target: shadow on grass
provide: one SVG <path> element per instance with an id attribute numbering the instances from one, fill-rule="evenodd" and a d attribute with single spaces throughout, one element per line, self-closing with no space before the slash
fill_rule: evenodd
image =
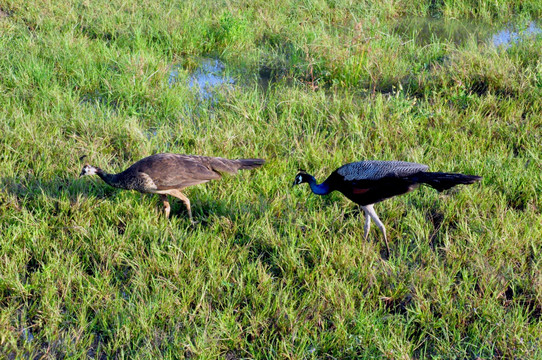
<path id="1" fill-rule="evenodd" d="M 363 235 L 363 230 L 366 222 L 365 213 L 360 205 L 355 205 L 351 208 L 344 212 L 344 222 L 351 218 L 355 219 L 359 222 L 357 226 L 360 230 L 360 238 L 364 241 L 370 242 L 376 245 L 378 249 L 380 255 L 383 260 L 389 260 L 390 255 L 387 249 L 383 234 L 376 224 L 371 219 L 371 227 L 367 239 L 365 239 Z M 390 239 L 390 235 L 388 235 L 388 239 L 390 247 L 390 250 L 393 254 L 394 250 L 394 241 Z M 392 226 L 388 225 L 384 222 L 384 226 Z"/>
<path id="2" fill-rule="evenodd" d="M 433 229 L 429 237 L 429 244 L 433 250 L 436 250 L 444 245 L 444 241 L 440 235 L 441 233 L 440 231 L 443 225 L 445 219 L 444 217 L 444 213 L 437 208 L 429 208 L 425 213 L 425 217 L 427 221 L 433 224 Z"/>
<path id="3" fill-rule="evenodd" d="M 54 199 L 67 198 L 73 201 L 82 196 L 87 198 L 93 196 L 100 198 L 108 198 L 116 193 L 116 189 L 106 186 L 102 186 L 93 182 L 78 178 L 58 178 L 51 180 L 41 180 L 37 178 L 27 178 L 5 177 L 0 180 L 0 185 L 5 192 L 15 196 L 19 199 L 32 199 L 44 195 L 49 198 Z"/>
<path id="4" fill-rule="evenodd" d="M 514 303 L 522 307 L 525 311 L 528 321 L 533 324 L 539 323 L 542 317 L 542 305 L 538 299 L 537 295 L 531 288 L 519 285 L 513 286 L 509 285 L 503 293 L 501 300 L 503 306 L 508 307 L 514 304 Z"/>
<path id="5" fill-rule="evenodd" d="M 194 220 L 200 225 L 206 227 L 210 226 L 213 217 L 224 217 L 235 223 L 242 214 L 249 213 L 257 217 L 261 216 L 265 210 L 266 203 L 261 201 L 253 203 L 243 203 L 233 200 L 223 200 L 219 198 L 212 198 L 208 196 L 199 196 L 195 193 L 191 194 L 189 192 L 185 193 L 191 201 L 191 209 Z M 180 200 L 174 197 L 168 196 L 171 209 L 170 217 L 184 219 L 188 219 L 188 212 L 184 203 Z M 157 196 L 157 204 L 162 210 L 162 204 Z"/>
<path id="6" fill-rule="evenodd" d="M 43 180 L 36 178 L 5 177 L 0 179 L 0 185 L 2 192 L 15 197 L 15 201 L 3 199 L 19 212 L 23 206 L 28 207 L 43 195 L 47 200 L 57 201 L 61 199 L 66 199 L 73 203 L 82 199 L 114 199 L 116 195 L 127 190 L 114 188 L 102 182 L 98 179 L 76 178 L 58 178 L 51 180 Z M 253 204 L 235 202 L 205 197 L 199 197 L 195 194 L 187 194 L 191 201 L 191 206 L 194 218 L 199 224 L 207 227 L 210 223 L 210 218 L 214 216 L 225 217 L 234 222 L 243 213 L 249 213 L 262 214 L 266 207 L 261 201 Z M 180 200 L 174 197 L 168 196 L 171 207 L 171 218 L 188 219 L 188 213 L 185 204 Z M 148 197 L 153 205 L 151 210 L 163 211 L 163 205 L 158 195 L 128 191 L 135 196 Z M 123 233 L 126 225 L 119 222 L 119 234 Z"/>
<path id="7" fill-rule="evenodd" d="M 412 293 L 408 292 L 396 298 L 384 298 L 383 301 L 385 308 L 388 313 L 396 315 L 398 314 L 404 316 L 408 315 L 408 307 L 412 302 L 413 298 Z"/>

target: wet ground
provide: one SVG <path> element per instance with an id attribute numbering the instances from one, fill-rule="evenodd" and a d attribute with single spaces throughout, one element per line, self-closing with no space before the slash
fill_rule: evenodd
<path id="1" fill-rule="evenodd" d="M 507 48 L 521 41 L 528 41 L 542 34 L 542 21 L 512 22 L 499 26 L 486 24 L 469 20 L 445 20 L 428 17 L 411 17 L 398 20 L 396 25 L 393 29 L 393 33 L 401 36 L 405 41 L 414 41 L 422 46 L 437 42 L 451 42 L 457 45 L 461 45 L 472 40 L 478 43 L 491 45 L 498 47 Z M 214 58 L 201 58 L 196 60 L 196 67 L 189 73 L 187 78 L 180 78 L 181 65 L 172 65 L 168 80 L 169 86 L 173 86 L 178 82 L 187 81 L 188 86 L 196 92 L 202 101 L 209 101 L 214 105 L 220 93 L 239 85 L 239 79 L 236 80 L 226 72 L 226 65 L 221 60 Z M 280 78 L 272 69 L 263 67 L 258 70 L 257 82 L 266 91 L 270 83 Z M 246 74 L 241 76 L 248 77 L 246 69 L 230 69 L 236 74 Z"/>
<path id="2" fill-rule="evenodd" d="M 501 30 L 497 31 L 491 38 L 491 43 L 495 46 L 501 46 L 507 48 L 513 44 L 522 41 L 526 41 L 531 40 L 538 35 L 542 35 L 542 23 L 533 21 L 531 21 L 525 26 L 520 26 L 511 24 Z"/>
<path id="3" fill-rule="evenodd" d="M 445 20 L 428 17 L 410 17 L 399 20 L 393 30 L 394 33 L 400 35 L 406 42 L 411 40 L 421 45 L 426 45 L 437 42 L 450 42 L 460 46 L 471 39 L 479 43 L 483 43 L 494 46 L 507 48 L 518 42 L 531 40 L 536 36 L 542 34 L 542 22 L 536 21 L 525 22 L 517 21 L 512 21 L 506 24 L 498 26 L 467 20 Z"/>
<path id="4" fill-rule="evenodd" d="M 202 58 L 197 61 L 198 65 L 190 74 L 188 78 L 188 84 L 189 88 L 197 92 L 201 100 L 216 100 L 215 96 L 218 91 L 226 89 L 234 85 L 235 83 L 234 79 L 225 73 L 225 67 L 224 63 L 217 59 L 211 58 Z M 179 81 L 179 72 L 181 69 L 181 65 L 174 65 L 169 74 L 168 82 L 170 86 L 172 86 Z"/>

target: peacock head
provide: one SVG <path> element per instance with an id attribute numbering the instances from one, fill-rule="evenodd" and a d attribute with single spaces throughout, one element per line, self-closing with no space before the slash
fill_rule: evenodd
<path id="1" fill-rule="evenodd" d="M 298 174 L 296 176 L 294 181 L 293 186 L 301 184 L 306 182 L 308 183 L 311 178 L 311 174 L 310 176 L 305 170 L 302 170 L 300 169 Z"/>
<path id="2" fill-rule="evenodd" d="M 87 175 L 93 175 L 98 174 L 99 169 L 91 165 L 87 164 L 85 164 L 80 174 L 80 177 Z"/>

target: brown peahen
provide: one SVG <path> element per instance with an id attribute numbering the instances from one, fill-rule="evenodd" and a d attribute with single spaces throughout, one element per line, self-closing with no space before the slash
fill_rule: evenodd
<path id="1" fill-rule="evenodd" d="M 262 159 L 239 159 L 233 160 L 217 157 L 212 157 L 166 153 L 162 153 L 147 157 L 136 162 L 123 172 L 116 174 L 109 174 L 97 167 L 87 164 L 83 168 L 80 176 L 96 174 L 108 184 L 114 187 L 129 190 L 134 190 L 144 193 L 152 193 L 159 194 L 163 202 L 166 218 L 171 213 L 167 195 L 179 198 L 185 203 L 190 220 L 193 224 L 190 201 L 181 191 L 186 187 L 203 183 L 220 178 L 222 173 L 235 173 L 239 170 L 256 168 L 262 166 L 266 161 Z"/>

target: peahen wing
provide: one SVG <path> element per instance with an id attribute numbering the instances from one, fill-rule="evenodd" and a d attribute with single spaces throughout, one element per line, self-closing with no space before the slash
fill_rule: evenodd
<path id="1" fill-rule="evenodd" d="M 205 157 L 197 156 L 164 153 L 150 156 L 139 161 L 133 165 L 130 170 L 144 173 L 150 177 L 158 190 L 171 189 L 171 188 L 180 189 L 189 186 L 203 183 L 214 179 L 218 179 L 222 176 L 210 167 L 204 160 Z"/>

